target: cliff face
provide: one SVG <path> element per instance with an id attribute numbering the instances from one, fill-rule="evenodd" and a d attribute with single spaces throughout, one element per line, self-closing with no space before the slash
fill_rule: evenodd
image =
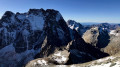
<path id="1" fill-rule="evenodd" d="M 58 11 L 50 9 L 45 10 L 41 9 L 31 9 L 26 13 L 17 13 L 15 14 L 10 11 L 5 12 L 5 13 L 1 19 L 0 22 L 0 63 L 9 64 L 12 66 L 26 63 L 31 60 L 36 56 L 36 54 L 40 53 L 40 51 L 43 52 L 48 52 L 43 56 L 46 56 L 53 52 L 54 52 L 55 48 L 67 45 L 67 43 L 71 41 L 69 30 L 66 23 L 61 15 Z M 50 49 L 52 50 L 49 50 Z"/>
<path id="2" fill-rule="evenodd" d="M 109 38 L 110 40 L 109 31 L 108 30 L 103 28 L 98 27 L 94 27 L 88 30 L 83 34 L 83 38 L 85 41 L 85 42 L 90 44 L 96 47 L 102 49 L 100 48 L 105 48 L 108 44 L 110 42 Z"/>

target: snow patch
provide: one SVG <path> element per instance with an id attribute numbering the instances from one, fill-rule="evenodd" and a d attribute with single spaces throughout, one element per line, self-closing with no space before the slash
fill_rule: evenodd
<path id="1" fill-rule="evenodd" d="M 30 21 L 32 28 L 32 30 L 42 30 L 44 26 L 44 20 L 43 16 L 36 16 L 32 14 L 30 16 L 29 14 L 28 20 Z"/>
<path id="2" fill-rule="evenodd" d="M 60 56 L 61 56 L 61 52 L 57 53 L 53 55 Z"/>
<path id="3" fill-rule="evenodd" d="M 106 63 L 108 64 L 104 64 L 91 66 L 89 67 L 110 67 L 111 63 Z"/>
<path id="4" fill-rule="evenodd" d="M 114 62 L 117 63 L 113 66 L 111 67 L 120 67 L 120 61 Z"/>
<path id="5" fill-rule="evenodd" d="M 56 65 L 53 67 L 69 67 L 66 65 Z"/>
<path id="6" fill-rule="evenodd" d="M 55 59 L 53 59 L 59 63 L 62 63 L 67 61 L 67 57 L 66 59 L 65 55 L 62 55 L 61 52 L 59 52 L 55 54 L 54 55 L 53 57 L 55 57 Z"/>
<path id="7" fill-rule="evenodd" d="M 95 27 L 91 29 L 97 30 L 98 28 L 99 27 Z"/>
<path id="8" fill-rule="evenodd" d="M 116 33 L 116 36 L 120 36 L 120 33 Z"/>
<path id="9" fill-rule="evenodd" d="M 38 63 L 34 62 L 34 66 Z"/>
<path id="10" fill-rule="evenodd" d="M 109 57 L 102 59 L 97 60 L 97 62 L 101 62 L 105 61 L 109 59 L 111 59 L 111 60 L 115 58 L 116 57 L 110 56 L 112 57 Z"/>
<path id="11" fill-rule="evenodd" d="M 110 33 L 111 35 L 120 36 L 120 33 L 116 33 L 116 30 L 111 30 Z"/>
<path id="12" fill-rule="evenodd" d="M 29 20 L 30 23 L 32 27 L 32 30 L 42 30 L 44 25 L 44 16 L 40 13 L 39 15 L 35 15 L 31 14 L 29 15 L 23 14 L 16 16 L 22 21 L 26 20 L 25 19 Z"/>
<path id="13" fill-rule="evenodd" d="M 74 65 L 70 65 L 70 67 L 77 67 Z"/>
<path id="14" fill-rule="evenodd" d="M 116 35 L 115 30 L 110 30 L 110 34 L 111 34 L 115 35 L 115 33 Z"/>
<path id="15" fill-rule="evenodd" d="M 69 28 L 74 29 L 74 24 L 72 25 L 68 25 L 68 27 L 71 27 Z"/>
<path id="16" fill-rule="evenodd" d="M 48 65 L 47 62 L 48 61 L 42 60 L 38 60 L 37 63 L 43 65 Z"/>

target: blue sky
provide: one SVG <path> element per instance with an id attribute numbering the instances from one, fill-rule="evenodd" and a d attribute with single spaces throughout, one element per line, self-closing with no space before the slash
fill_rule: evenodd
<path id="1" fill-rule="evenodd" d="M 54 9 L 60 11 L 60 12 L 63 16 L 65 20 L 66 20 L 70 19 L 75 20 L 79 22 L 101 22 L 120 23 L 120 0 L 0 0 L 0 18 L 4 13 L 6 11 L 19 12 L 24 13 L 22 12 L 26 12 L 31 8 L 35 8 L 40 9 L 38 8 L 50 9 Z"/>

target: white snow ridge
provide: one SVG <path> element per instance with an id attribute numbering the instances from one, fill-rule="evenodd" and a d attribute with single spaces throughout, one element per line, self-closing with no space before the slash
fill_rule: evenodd
<path id="1" fill-rule="evenodd" d="M 55 57 L 57 58 L 53 60 L 57 61 L 59 63 L 61 63 L 67 61 L 67 57 L 66 59 L 65 55 L 62 55 L 61 52 L 57 52 L 59 53 L 54 54 L 54 58 Z M 59 56 L 57 57 L 55 56 Z"/>

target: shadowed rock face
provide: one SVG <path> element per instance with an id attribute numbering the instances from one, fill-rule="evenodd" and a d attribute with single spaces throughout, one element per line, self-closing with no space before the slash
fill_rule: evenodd
<path id="1" fill-rule="evenodd" d="M 67 45 L 67 43 L 71 41 L 69 30 L 66 23 L 59 12 L 55 10 L 51 9 L 43 10 L 45 9 L 31 9 L 26 13 L 17 13 L 15 14 L 9 11 L 5 12 L 5 13 L 1 19 L 0 22 L 0 57 L 0 63 L 7 64 L 11 66 L 18 66 L 20 63 L 20 65 L 25 64 L 29 61 L 33 59 L 40 51 L 44 54 L 40 56 L 43 57 L 50 55 L 53 51 L 54 52 L 57 47 L 59 47 Z M 46 52 L 49 51 L 48 53 L 44 53 L 45 52 Z M 51 51 L 48 50 L 51 49 Z M 47 51 L 44 51 L 45 50 Z"/>
<path id="2" fill-rule="evenodd" d="M 82 38 L 77 31 L 73 30 L 74 34 L 73 33 L 74 39 L 74 40 L 69 43 L 67 47 L 69 47 L 70 55 L 69 59 L 70 59 L 68 64 L 73 64 L 82 63 L 97 59 L 98 59 L 109 55 L 100 51 L 98 51 L 100 50 L 93 47 L 95 46 L 91 46 L 91 45 L 86 43 Z M 77 60 L 78 59 L 80 60 Z"/>

